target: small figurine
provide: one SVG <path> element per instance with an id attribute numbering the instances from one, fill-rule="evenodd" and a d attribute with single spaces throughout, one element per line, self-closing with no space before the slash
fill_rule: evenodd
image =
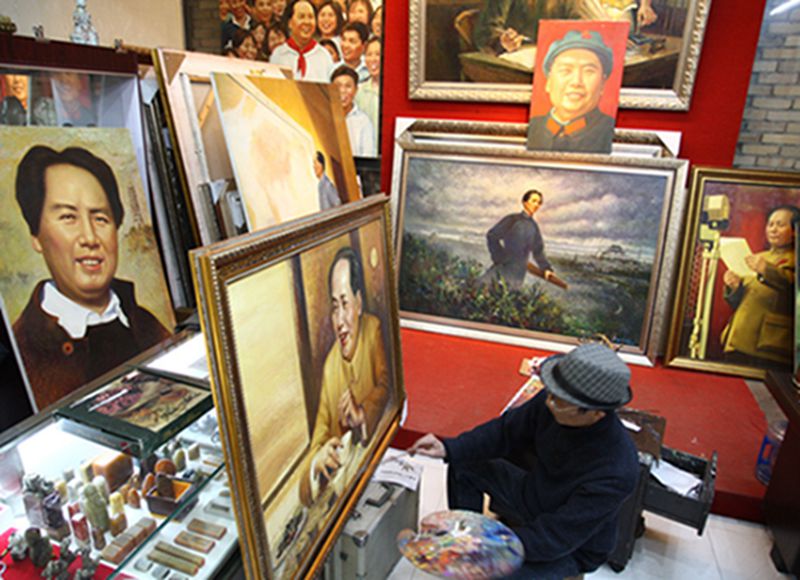
<path id="1" fill-rule="evenodd" d="M 53 549 L 49 539 L 42 537 L 40 529 L 35 527 L 31 527 L 26 530 L 24 535 L 28 548 L 28 554 L 34 566 L 40 568 L 46 566 L 53 556 Z"/>
<path id="2" fill-rule="evenodd" d="M 8 543 L 8 548 L 12 558 L 15 561 L 20 561 L 25 559 L 27 555 L 27 550 L 28 546 L 22 533 L 18 532 L 13 532 L 9 538 Z"/>
<path id="3" fill-rule="evenodd" d="M 99 559 L 91 559 L 91 548 L 83 548 L 78 551 L 81 558 L 81 566 L 75 573 L 74 580 L 88 580 L 93 579 L 99 564 Z"/>
<path id="4" fill-rule="evenodd" d="M 23 501 L 28 521 L 32 526 L 45 527 L 44 507 L 43 506 L 44 498 L 52 493 L 54 489 L 53 483 L 48 480 L 39 474 L 32 473 L 26 474 L 23 478 Z"/>
<path id="5" fill-rule="evenodd" d="M 58 491 L 55 491 L 43 499 L 43 510 L 48 536 L 59 541 L 63 539 L 69 535 L 69 527 L 63 515 L 62 503 L 62 497 Z"/>
<path id="6" fill-rule="evenodd" d="M 52 580 L 69 580 L 69 575 L 68 568 L 78 555 L 70 549 L 70 540 L 67 538 L 60 543 L 60 554 L 58 559 L 49 561 L 42 573 L 42 577 L 49 578 Z"/>
<path id="7" fill-rule="evenodd" d="M 100 492 L 94 484 L 90 483 L 84 486 L 82 491 L 83 497 L 82 507 L 92 527 L 104 531 L 109 529 L 109 517 L 105 502 Z"/>
<path id="8" fill-rule="evenodd" d="M 99 42 L 99 38 L 97 32 L 92 23 L 90 15 L 86 7 L 86 0 L 76 0 L 76 6 L 73 15 L 73 19 L 74 27 L 70 39 L 73 43 L 92 45 L 98 46 Z"/>

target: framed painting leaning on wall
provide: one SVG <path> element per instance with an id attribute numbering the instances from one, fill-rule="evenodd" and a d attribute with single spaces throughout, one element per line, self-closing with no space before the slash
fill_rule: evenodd
<path id="1" fill-rule="evenodd" d="M 193 251 L 192 256 L 203 329 L 208 346 L 214 395 L 233 494 L 245 568 L 249 579 L 313 577 L 397 428 L 404 399 L 387 199 L 380 196 L 338 207 L 320 216 L 306 218 Z"/>
<path id="2" fill-rule="evenodd" d="M 792 369 L 796 262 L 795 245 L 795 226 L 800 220 L 800 175 L 765 171 L 696 167 L 692 171 L 690 202 L 683 246 L 675 309 L 672 318 L 670 337 L 665 360 L 667 365 L 760 378 L 770 369 L 788 371 Z"/>
<path id="3" fill-rule="evenodd" d="M 398 204 L 398 273 L 401 314 L 405 325 L 505 342 L 544 346 L 563 350 L 580 339 L 600 334 L 623 346 L 623 351 L 641 363 L 657 355 L 663 341 L 684 199 L 683 188 L 687 162 L 673 159 L 619 159 L 609 156 L 540 154 L 503 147 L 454 146 L 401 138 L 403 151 Z"/>

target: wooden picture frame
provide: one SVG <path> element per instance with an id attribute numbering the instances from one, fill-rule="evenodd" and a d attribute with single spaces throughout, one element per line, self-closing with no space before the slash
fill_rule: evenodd
<path id="1" fill-rule="evenodd" d="M 409 99 L 523 103 L 530 102 L 534 56 L 519 51 L 512 57 L 498 56 L 489 48 L 476 46 L 474 33 L 484 3 L 473 0 L 446 2 L 439 0 L 410 0 L 409 8 Z M 641 30 L 642 55 L 627 58 L 620 100 L 620 108 L 675 110 L 688 110 L 700 57 L 702 43 L 711 2 L 707 0 L 689 0 L 685 7 L 669 7 L 667 3 L 654 0 L 653 7 L 658 16 L 655 23 Z M 560 10 L 553 18 L 577 17 Z M 650 46 L 662 46 L 655 56 L 649 56 Z M 536 37 L 535 31 L 520 31 L 531 39 Z M 578 19 L 605 19 L 587 15 Z M 562 0 L 562 7 L 570 4 Z"/>
<path id="2" fill-rule="evenodd" d="M 168 49 L 156 49 L 153 56 L 173 144 L 176 154 L 181 183 L 190 209 L 189 213 L 196 238 L 202 246 L 227 237 L 218 217 L 211 191 L 212 182 L 220 183 L 224 180 L 234 183 L 234 175 L 231 167 L 214 97 L 210 76 L 213 71 L 267 76 L 273 78 L 287 78 L 288 73 L 276 65 L 227 58 L 222 56 Z"/>
<path id="3" fill-rule="evenodd" d="M 249 579 L 314 576 L 394 434 L 405 397 L 403 385 L 387 198 L 378 196 L 191 252 L 202 325 L 207 343 L 214 394 L 247 575 Z M 340 400 L 337 389 L 352 397 L 351 403 L 364 412 L 360 426 L 355 413 L 343 419 L 354 428 L 336 435 L 341 427 L 329 403 Z M 317 477 L 316 466 L 331 438 L 343 465 L 326 479 Z M 360 290 L 345 297 L 342 269 L 357 268 L 343 256 L 354 255 L 362 267 Z M 359 322 L 344 326 L 335 318 L 357 304 L 362 308 Z M 348 385 L 336 378 L 348 357 L 359 378 Z M 327 285 L 333 286 L 333 300 Z"/>
<path id="4" fill-rule="evenodd" d="M 794 287 L 795 266 L 794 241 L 783 257 L 775 250 L 761 251 L 766 238 L 770 249 L 773 243 L 765 234 L 766 214 L 780 205 L 800 206 L 800 176 L 794 173 L 705 167 L 695 167 L 692 171 L 686 229 L 682 245 L 680 270 L 665 362 L 670 366 L 763 379 L 768 369 L 791 371 L 794 345 L 791 309 L 795 300 Z M 748 254 L 763 255 L 770 264 L 772 271 L 757 275 L 748 264 L 735 264 L 733 258 Z M 728 259 L 733 271 L 742 270 L 740 293 L 731 291 L 725 281 Z M 761 295 L 771 306 L 754 308 L 750 298 Z M 750 322 L 743 328 L 741 315 L 736 313 L 744 306 Z M 736 246 L 743 243 L 745 250 L 737 255 Z M 730 244 L 733 249 L 730 254 L 724 248 Z M 783 338 L 777 338 L 779 328 Z"/>
<path id="5" fill-rule="evenodd" d="M 403 155 L 393 193 L 398 206 L 397 233 L 398 277 L 404 326 L 565 351 L 581 339 L 599 333 L 624 346 L 622 351 L 629 361 L 649 364 L 663 349 L 685 202 L 684 186 L 688 162 L 668 157 L 623 157 L 530 152 L 510 143 L 524 138 L 525 125 L 504 128 L 505 136 L 495 136 L 491 145 L 480 139 L 467 146 L 461 134 L 459 144 L 406 131 L 398 141 Z M 545 201 L 563 216 L 569 209 L 574 191 L 586 197 L 585 208 L 591 207 L 593 192 L 605 189 L 620 196 L 595 205 L 600 212 L 605 206 L 612 222 L 628 209 L 622 207 L 624 191 L 638 196 L 635 211 L 648 211 L 648 246 L 635 251 L 631 239 L 617 244 L 616 255 L 605 267 L 615 259 L 629 267 L 641 284 L 631 304 L 623 307 L 625 313 L 637 312 L 637 323 L 631 322 L 624 337 L 611 326 L 587 325 L 581 333 L 553 318 L 552 323 L 538 324 L 535 311 L 524 313 L 527 323 L 516 324 L 509 321 L 524 314 L 515 306 L 510 319 L 473 313 L 463 316 L 453 312 L 459 290 L 477 293 L 471 299 L 481 301 L 498 292 L 512 300 L 534 299 L 526 291 L 560 302 L 558 320 L 565 320 L 564 297 L 554 297 L 553 292 L 565 292 L 544 282 L 525 283 L 520 288 L 486 289 L 493 284 L 479 272 L 488 270 L 491 262 L 483 236 L 501 216 L 521 211 L 520 198 L 527 189 L 541 189 Z M 438 289 L 424 288 L 414 271 L 436 271 L 437 264 L 420 262 L 437 256 L 462 272 L 446 280 L 447 292 L 453 291 L 444 310 L 441 303 L 417 301 L 417 297 Z M 563 250 L 569 246 L 569 232 L 562 218 L 556 238 L 549 234 L 546 213 L 540 229 L 546 242 L 561 241 L 561 265 L 554 268 L 557 275 L 573 268 L 580 278 L 581 266 L 564 266 L 564 251 L 586 255 L 586 250 Z M 596 312 L 608 308 L 608 296 L 601 300 L 585 289 L 579 292 L 594 301 Z M 457 189 L 460 208 L 451 213 L 447 208 Z M 409 234 L 416 237 L 413 258 L 408 253 Z M 576 216 L 578 229 L 586 226 L 589 215 Z M 565 178 L 571 182 L 569 187 L 559 187 Z M 641 225 L 625 226 L 630 233 Z M 432 243 L 436 251 L 426 248 L 425 243 Z"/>

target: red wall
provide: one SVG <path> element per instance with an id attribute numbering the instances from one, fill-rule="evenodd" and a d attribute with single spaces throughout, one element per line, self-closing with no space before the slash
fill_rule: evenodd
<path id="1" fill-rule="evenodd" d="M 712 0 L 690 110 L 686 112 L 647 111 L 620 109 L 616 126 L 624 128 L 674 130 L 683 132 L 680 156 L 698 165 L 730 166 L 734 156 L 766 0 Z M 408 100 L 408 0 L 386 0 L 385 4 L 385 28 L 382 145 L 382 184 L 384 191 L 389 192 L 393 151 L 394 120 L 398 116 L 526 123 L 528 104 L 493 104 Z"/>

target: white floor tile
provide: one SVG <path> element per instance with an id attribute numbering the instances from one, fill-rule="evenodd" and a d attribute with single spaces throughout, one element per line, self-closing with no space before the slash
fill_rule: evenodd
<path id="1" fill-rule="evenodd" d="M 723 580 L 748 580 L 752 579 L 767 580 L 791 578 L 791 576 L 779 573 L 774 567 L 769 556 L 772 545 L 772 539 L 766 528 L 760 525 L 712 515 L 709 519 L 706 531 L 709 535 L 715 559 L 721 572 Z"/>

